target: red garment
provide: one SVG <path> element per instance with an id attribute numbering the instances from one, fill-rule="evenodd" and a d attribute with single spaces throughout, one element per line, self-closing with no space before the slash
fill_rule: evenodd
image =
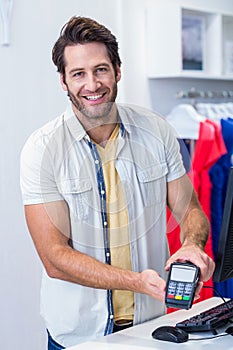
<path id="1" fill-rule="evenodd" d="M 222 136 L 221 125 L 215 121 L 208 120 L 200 123 L 199 136 L 198 140 L 197 140 L 192 164 L 193 174 L 193 184 L 203 209 L 209 220 L 211 219 L 210 208 L 210 201 L 211 191 L 212 185 L 209 176 L 209 171 L 210 169 L 222 155 L 227 153 L 226 147 Z"/>
<path id="2" fill-rule="evenodd" d="M 222 136 L 221 124 L 217 122 L 213 121 L 207 119 L 206 121 L 200 123 L 199 136 L 198 140 L 197 140 L 192 164 L 193 178 L 193 184 L 197 194 L 199 200 L 203 210 L 210 222 L 211 220 L 211 193 L 212 185 L 209 176 L 209 171 L 210 169 L 222 155 L 228 153 Z M 214 258 L 213 254 L 212 237 L 211 231 L 208 240 L 205 247 L 205 252 L 212 258 Z M 201 293 L 201 297 L 199 301 L 213 296 L 213 289 L 202 289 Z M 213 287 L 213 283 L 212 278 L 203 284 L 206 286 Z"/>
<path id="3" fill-rule="evenodd" d="M 210 222 L 211 217 L 210 212 L 211 183 L 208 174 L 209 170 L 221 156 L 227 152 L 222 135 L 221 124 L 210 120 L 205 121 L 200 123 L 199 133 L 199 137 L 196 143 L 192 164 L 192 170 L 189 175 L 194 187 L 203 210 Z M 180 247 L 180 228 L 178 224 L 171 214 L 169 210 L 167 212 L 167 233 L 170 250 L 170 254 L 174 254 Z M 204 300 L 213 296 L 213 290 L 210 288 L 202 288 L 199 301 Z M 211 231 L 204 251 L 213 259 L 212 238 Z M 204 283 L 204 286 L 213 287 L 212 277 L 210 280 Z M 170 309 L 169 307 L 168 312 L 174 311 L 176 309 Z"/>

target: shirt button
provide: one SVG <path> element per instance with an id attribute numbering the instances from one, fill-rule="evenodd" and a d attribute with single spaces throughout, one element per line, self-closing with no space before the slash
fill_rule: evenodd
<path id="1" fill-rule="evenodd" d="M 99 164 L 99 160 L 97 160 L 99 159 L 95 160 L 95 164 Z"/>
<path id="2" fill-rule="evenodd" d="M 105 191 L 103 190 L 101 190 L 101 194 L 105 194 Z"/>
<path id="3" fill-rule="evenodd" d="M 104 226 L 107 226 L 108 222 L 107 224 L 107 221 L 104 221 Z"/>
<path id="4" fill-rule="evenodd" d="M 110 253 L 108 251 L 106 254 L 106 257 L 109 257 L 110 255 Z"/>
<path id="5" fill-rule="evenodd" d="M 113 319 L 114 317 L 114 315 L 110 315 L 110 319 Z"/>

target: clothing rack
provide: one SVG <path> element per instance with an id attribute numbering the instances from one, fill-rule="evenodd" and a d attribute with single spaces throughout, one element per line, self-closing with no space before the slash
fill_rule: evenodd
<path id="1" fill-rule="evenodd" d="M 218 122 L 222 119 L 233 118 L 233 90 L 212 91 L 212 90 L 201 91 L 194 87 L 193 87 L 186 91 L 180 91 L 177 95 L 177 99 L 190 99 L 186 104 L 186 102 L 176 103 L 170 112 L 166 117 L 167 121 L 173 126 L 180 138 L 191 140 L 198 140 L 200 122 L 204 121 L 208 119 Z"/>
<path id="2" fill-rule="evenodd" d="M 209 91 L 211 90 L 204 91 L 200 91 L 195 89 L 197 88 L 192 87 L 190 90 L 186 91 L 180 90 L 182 91 L 177 92 L 176 97 L 178 99 L 183 99 L 185 98 L 194 99 L 198 98 L 203 99 L 216 99 L 229 98 L 233 98 L 233 92 L 232 90 L 226 91 L 228 90 L 218 91 Z"/>
<path id="3" fill-rule="evenodd" d="M 193 87 L 187 91 L 179 91 L 176 96 L 177 99 L 190 99 L 189 104 L 197 110 L 199 114 L 203 115 L 212 119 L 218 120 L 218 114 L 222 118 L 233 117 L 233 90 L 211 91 L 212 90 L 201 91 Z"/>

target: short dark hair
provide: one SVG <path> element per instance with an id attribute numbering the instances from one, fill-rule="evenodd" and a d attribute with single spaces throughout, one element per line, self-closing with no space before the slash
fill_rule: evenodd
<path id="1" fill-rule="evenodd" d="M 105 44 L 107 51 L 116 75 L 117 73 L 117 66 L 121 66 L 121 62 L 118 51 L 118 44 L 115 36 L 103 25 L 90 18 L 77 16 L 79 17 L 74 16 L 63 26 L 60 32 L 60 35 L 53 48 L 52 53 L 52 59 L 57 68 L 57 71 L 65 76 L 65 66 L 64 51 L 67 46 L 72 46 L 78 44 L 83 44 L 93 42 L 99 42 Z"/>

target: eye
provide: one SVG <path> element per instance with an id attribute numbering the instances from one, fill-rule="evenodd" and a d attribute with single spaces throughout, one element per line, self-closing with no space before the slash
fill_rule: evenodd
<path id="1" fill-rule="evenodd" d="M 104 73 L 108 71 L 109 70 L 105 67 L 98 67 L 96 71 L 98 73 Z"/>
<path id="2" fill-rule="evenodd" d="M 71 76 L 74 78 L 79 78 L 83 76 L 84 74 L 84 72 L 78 71 L 80 72 L 76 72 Z"/>

